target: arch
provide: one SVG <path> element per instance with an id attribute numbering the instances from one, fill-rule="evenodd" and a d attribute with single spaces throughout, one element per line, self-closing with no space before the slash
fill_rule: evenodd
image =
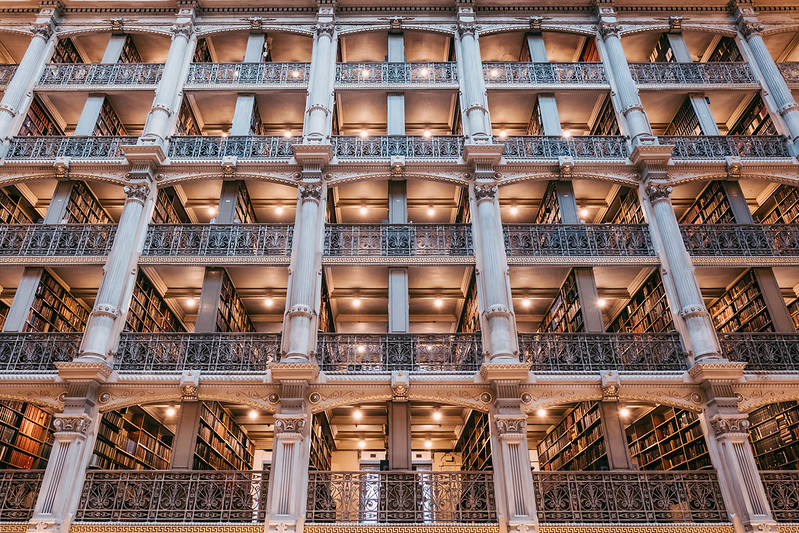
<path id="1" fill-rule="evenodd" d="M 392 29 L 391 23 L 387 23 L 367 26 L 360 25 L 348 28 L 345 23 L 337 27 L 337 33 L 339 37 L 361 33 L 370 33 L 388 31 Z M 444 23 L 437 25 L 428 26 L 406 23 L 402 23 L 402 30 L 407 31 L 416 31 L 454 36 L 455 32 L 453 28 L 454 22 L 448 24 Z"/>
<path id="2" fill-rule="evenodd" d="M 629 172 L 625 172 L 626 177 L 621 175 L 575 173 L 571 175 L 571 180 L 601 181 L 605 181 L 631 187 L 638 187 L 640 183 L 637 173 Z M 508 177 L 500 177 L 497 184 L 498 187 L 526 182 L 548 181 L 561 179 L 561 174 L 550 171 L 545 171 L 539 173 Z"/>
<path id="3" fill-rule="evenodd" d="M 742 393 L 747 392 L 747 388 L 740 388 L 736 389 L 736 395 L 739 399 L 738 408 L 740 412 L 748 414 L 757 409 L 765 406 L 780 402 L 789 401 L 799 401 L 799 388 L 794 387 L 786 389 L 775 387 L 771 387 L 766 390 L 753 389 L 751 397 Z"/>
<path id="4" fill-rule="evenodd" d="M 385 180 L 396 179 L 397 175 L 384 171 L 380 171 L 372 174 L 364 173 L 355 173 L 337 178 L 328 173 L 327 186 L 334 187 L 340 185 L 354 183 L 369 180 Z M 459 186 L 468 186 L 470 181 L 469 177 L 462 177 L 464 173 L 457 177 L 453 176 L 452 173 L 439 175 L 422 173 L 406 172 L 401 175 L 405 180 L 416 180 L 437 181 L 451 184 Z"/>
<path id="5" fill-rule="evenodd" d="M 79 172 L 73 172 L 68 175 L 71 180 L 82 181 L 111 183 L 121 186 L 127 185 L 129 183 L 125 178 L 122 172 L 119 177 L 98 175 L 94 174 L 86 174 Z M 47 173 L 11 175 L 10 177 L 0 177 L 0 187 L 29 181 L 44 180 L 55 180 L 59 178 L 52 172 Z"/>
<path id="6" fill-rule="evenodd" d="M 730 37 L 735 37 L 738 33 L 731 22 L 728 26 L 709 26 L 687 23 L 684 21 L 682 25 L 682 32 L 689 31 L 718 34 Z M 634 26 L 629 29 L 624 29 L 629 26 L 621 22 L 620 37 L 644 33 L 657 32 L 664 33 L 670 30 L 669 24 L 660 24 L 648 26 Z"/>
<path id="7" fill-rule="evenodd" d="M 794 177 L 789 175 L 781 176 L 764 173 L 752 173 L 744 172 L 740 174 L 739 179 L 780 183 L 796 186 L 799 186 L 799 176 Z M 726 180 L 730 177 L 727 172 L 716 172 L 716 173 L 700 175 L 689 175 L 688 177 L 672 180 L 671 184 L 675 186 L 695 182 L 707 182 L 721 180 Z"/>
<path id="8" fill-rule="evenodd" d="M 585 28 L 577 26 L 564 26 L 558 25 L 541 23 L 541 33 L 564 33 L 590 37 L 596 37 L 595 25 L 589 24 L 585 24 Z M 495 35 L 503 33 L 522 32 L 530 32 L 530 23 L 525 24 L 512 24 L 490 28 L 480 31 L 480 36 L 487 35 Z"/>
<path id="9" fill-rule="evenodd" d="M 15 27 L 0 26 L 0 35 L 5 33 L 17 35 L 22 36 L 26 36 L 30 38 L 32 34 L 28 28 L 29 24 L 26 24 L 24 29 L 19 29 Z"/>
<path id="10" fill-rule="evenodd" d="M 163 389 L 147 394 L 143 391 L 120 391 L 123 393 L 116 396 L 112 394 L 109 400 L 100 403 L 100 413 L 118 410 L 126 407 L 146 405 L 162 402 L 170 402 L 179 403 L 184 399 L 181 390 L 177 388 L 173 390 Z M 197 401 L 213 401 L 231 403 L 257 408 L 273 414 L 276 410 L 276 406 L 267 400 L 268 393 L 261 396 L 257 394 L 251 394 L 244 388 L 237 394 L 235 388 L 225 387 L 209 390 L 208 385 L 201 385 L 198 390 Z"/>
<path id="11" fill-rule="evenodd" d="M 787 25 L 782 25 L 774 27 L 775 28 L 765 29 L 760 32 L 761 36 L 774 35 L 784 33 L 799 32 L 799 24 L 789 24 Z"/>
<path id="12" fill-rule="evenodd" d="M 3 390 L 0 394 L 0 402 L 7 400 L 17 401 L 21 401 L 33 404 L 39 407 L 50 409 L 53 412 L 61 412 L 63 409 L 63 404 L 59 395 L 54 397 L 38 393 L 46 393 L 46 391 L 35 391 L 25 392 L 22 390 L 16 390 L 9 388 L 11 390 Z M 65 391 L 60 394 L 65 394 Z"/>
<path id="13" fill-rule="evenodd" d="M 245 21 L 238 25 L 233 24 L 222 26 L 210 24 L 205 27 L 199 24 L 195 33 L 198 38 L 207 37 L 228 33 L 243 32 L 250 33 L 250 23 Z M 261 27 L 264 33 L 268 35 L 271 33 L 284 33 L 305 36 L 313 38 L 314 34 L 314 29 L 304 29 L 300 27 L 271 26 L 264 23 Z"/>
<path id="14" fill-rule="evenodd" d="M 156 184 L 160 188 L 191 181 L 212 180 L 223 180 L 224 176 L 221 171 L 215 171 L 209 172 L 188 172 L 170 177 L 168 173 L 162 178 L 158 179 Z M 258 173 L 236 172 L 235 177 L 237 180 L 250 181 L 260 181 L 269 182 L 296 188 L 300 185 L 294 175 L 299 173 L 293 172 L 287 176 L 271 175 L 266 175 Z"/>
<path id="15" fill-rule="evenodd" d="M 412 384 L 408 391 L 408 401 L 432 401 L 444 405 L 450 405 L 475 409 L 485 413 L 489 411 L 491 403 L 482 401 L 480 396 L 489 390 L 488 384 L 484 389 L 434 386 L 416 386 Z M 313 390 L 310 394 L 319 393 L 322 399 L 311 407 L 314 414 L 338 407 L 354 406 L 377 401 L 388 401 L 392 399 L 392 393 L 388 383 L 384 387 L 367 389 L 360 393 L 349 390 L 333 390 L 329 393 L 324 389 Z"/>
<path id="16" fill-rule="evenodd" d="M 525 413 L 529 414 L 533 413 L 539 409 L 587 401 L 601 401 L 603 397 L 599 385 L 592 387 L 587 385 L 580 390 L 570 389 L 564 386 L 564 390 L 557 393 L 548 391 L 540 397 L 536 398 L 535 389 L 526 389 L 533 396 L 533 400 L 528 404 L 524 404 L 523 409 Z M 684 397 L 677 391 L 665 390 L 665 394 L 660 394 L 656 391 L 650 392 L 644 389 L 638 390 L 631 390 L 622 386 L 619 391 L 619 401 L 629 401 L 642 402 L 654 405 L 666 405 L 672 407 L 689 410 L 695 412 L 701 412 L 701 405 L 693 401 L 690 394 Z"/>
<path id="17" fill-rule="evenodd" d="M 123 32 L 127 34 L 152 34 L 159 35 L 172 39 L 171 24 L 164 26 L 164 30 L 156 27 L 146 26 L 138 26 L 131 24 L 125 24 Z M 59 39 L 63 37 L 70 37 L 91 34 L 111 33 L 112 29 L 110 25 L 106 28 L 99 28 L 95 26 L 91 27 L 66 28 L 61 31 L 57 27 L 56 35 Z"/>

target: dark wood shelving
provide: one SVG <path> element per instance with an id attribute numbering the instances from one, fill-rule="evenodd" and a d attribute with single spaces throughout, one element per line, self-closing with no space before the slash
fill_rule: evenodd
<path id="1" fill-rule="evenodd" d="M 246 433 L 234 420 L 230 412 L 218 402 L 203 402 L 194 460 L 194 468 L 204 470 L 248 470 L 252 468 L 254 448 Z"/>
<path id="2" fill-rule="evenodd" d="M 637 190 L 622 186 L 612 201 L 604 218 L 603 223 L 618 224 L 645 224 L 646 222 L 638 197 Z"/>
<path id="3" fill-rule="evenodd" d="M 537 333 L 581 332 L 584 328 L 581 305 L 574 270 L 572 269 L 569 273 L 559 291 L 555 299 L 545 314 L 544 318 L 538 327 Z"/>
<path id="4" fill-rule="evenodd" d="M 674 331 L 674 324 L 672 315 L 659 271 L 655 270 L 632 297 L 626 306 L 611 322 L 607 329 L 610 332 L 663 332 Z"/>
<path id="5" fill-rule="evenodd" d="M 46 108 L 37 95 L 34 95 L 25 117 L 18 132 L 17 136 L 61 136 L 65 134 L 57 122 Z"/>
<path id="6" fill-rule="evenodd" d="M 24 196 L 19 193 L 15 187 L 6 187 L 0 189 L 0 223 L 7 224 L 28 224 L 38 221 L 40 217 L 33 207 Z"/>
<path id="7" fill-rule="evenodd" d="M 74 63 L 85 63 L 81 55 L 70 38 L 60 38 L 57 42 L 52 56 L 50 62 L 55 64 Z"/>
<path id="8" fill-rule="evenodd" d="M 143 63 L 142 59 L 134 43 L 132 36 L 129 33 L 126 37 L 120 56 L 118 63 Z"/>
<path id="9" fill-rule="evenodd" d="M 752 98 L 744 111 L 727 133 L 729 135 L 777 135 L 777 131 L 769 113 L 759 93 Z"/>
<path id="10" fill-rule="evenodd" d="M 749 414 L 750 427 L 749 431 L 756 461 L 759 469 L 764 470 L 793 470 L 799 468 L 799 401 L 790 401 L 768 405 L 757 409 Z"/>
<path id="11" fill-rule="evenodd" d="M 469 413 L 467 420 L 456 444 L 455 451 L 461 454 L 462 461 L 461 470 L 466 471 L 492 470 L 492 455 L 488 422 L 488 414 L 474 410 Z"/>
<path id="12" fill-rule="evenodd" d="M 217 332 L 247 332 L 254 333 L 256 331 L 246 311 L 246 309 L 235 288 L 226 270 L 223 269 L 223 279 L 218 311 L 217 316 Z"/>
<path id="13" fill-rule="evenodd" d="M 754 272 L 750 268 L 727 289 L 725 293 L 711 304 L 708 308 L 718 332 L 754 332 L 773 331 L 772 322 Z"/>
<path id="14" fill-rule="evenodd" d="M 24 332 L 72 332 L 84 330 L 89 313 L 89 309 L 71 295 L 67 289 L 54 277 L 50 274 L 48 270 L 44 270 L 24 327 Z"/>
<path id="15" fill-rule="evenodd" d="M 309 466 L 312 470 L 321 471 L 331 471 L 332 452 L 335 446 L 335 442 L 330 427 L 329 422 L 325 413 L 318 413 L 313 415 L 313 423 L 311 433 L 311 442 Z"/>
<path id="16" fill-rule="evenodd" d="M 561 215 L 557 193 L 556 184 L 554 181 L 550 181 L 547 186 L 536 216 L 534 223 L 539 224 L 552 224 L 561 222 Z"/>
<path id="17" fill-rule="evenodd" d="M 81 181 L 75 181 L 72 186 L 72 190 L 67 204 L 63 223 L 91 224 L 103 224 L 112 223 L 113 220 L 86 183 Z"/>
<path id="18" fill-rule="evenodd" d="M 720 182 L 716 181 L 712 181 L 703 190 L 692 205 L 681 218 L 680 222 L 686 224 L 699 224 L 736 223 L 730 203 Z"/>
<path id="19" fill-rule="evenodd" d="M 5 400 L 0 403 L 0 468 L 23 469 L 42 469 L 46 467 L 54 439 L 53 435 L 52 416 L 38 407 L 30 403 L 12 400 Z"/>
<path id="20" fill-rule="evenodd" d="M 184 98 L 181 103 L 176 129 L 176 135 L 197 136 L 203 135 L 192 110 L 186 99 Z"/>
<path id="21" fill-rule="evenodd" d="M 663 134 L 677 136 L 698 136 L 703 134 L 700 123 L 689 97 L 686 96 L 683 103 L 673 118 L 671 122 L 666 128 Z"/>
<path id="22" fill-rule="evenodd" d="M 93 136 L 123 136 L 128 134 L 121 120 L 111 104 L 110 100 L 106 97 L 103 102 L 99 116 L 93 132 Z"/>
<path id="23" fill-rule="evenodd" d="M 129 308 L 126 323 L 125 330 L 136 332 L 182 332 L 186 331 L 185 327 L 169 307 L 157 289 L 143 272 L 139 269 Z"/>
<path id="24" fill-rule="evenodd" d="M 582 402 L 573 407 L 555 426 L 548 431 L 538 445 L 538 455 L 541 470 L 606 470 L 608 466 L 604 436 L 600 418 L 599 402 Z"/>
<path id="25" fill-rule="evenodd" d="M 93 468 L 133 470 L 168 469 L 171 458 L 174 433 L 160 421 L 140 407 L 134 406 L 119 410 L 103 413 L 99 427 L 97 440 L 90 464 Z"/>
<path id="26" fill-rule="evenodd" d="M 159 188 L 154 208 L 152 224 L 175 224 L 190 223 L 189 218 L 179 198 L 175 192 L 173 187 Z"/>
<path id="27" fill-rule="evenodd" d="M 592 126 L 590 131 L 590 135 L 611 136 L 621 135 L 621 132 L 611 98 L 609 94 L 607 94 Z"/>
<path id="28" fill-rule="evenodd" d="M 799 222 L 799 188 L 793 186 L 782 184 L 775 191 L 758 209 L 754 215 L 755 220 L 764 224 L 790 224 Z"/>
<path id="29" fill-rule="evenodd" d="M 667 406 L 658 406 L 649 411 L 627 426 L 626 431 L 632 460 L 641 470 L 693 470 L 710 468 L 710 458 L 698 416 L 696 413 Z"/>

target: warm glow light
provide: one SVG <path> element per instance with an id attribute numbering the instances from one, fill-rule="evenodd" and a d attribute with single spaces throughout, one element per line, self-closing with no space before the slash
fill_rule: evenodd
<path id="1" fill-rule="evenodd" d="M 359 211 L 361 215 L 365 215 L 369 212 L 368 211 L 367 207 L 363 206 L 361 206 L 359 210 Z"/>
<path id="2" fill-rule="evenodd" d="M 517 215 L 519 210 L 518 211 L 518 207 L 514 206 L 513 205 L 510 209 L 510 213 L 513 215 Z"/>
<path id="3" fill-rule="evenodd" d="M 254 419 L 258 417 L 258 412 L 255 410 L 253 409 L 249 411 L 248 415 L 250 419 Z"/>
<path id="4" fill-rule="evenodd" d="M 428 138 L 428 139 L 432 137 L 432 134 L 430 130 L 424 130 L 423 134 L 424 138 Z"/>
<path id="5" fill-rule="evenodd" d="M 356 409 L 353 413 L 353 418 L 356 420 L 361 420 L 363 416 L 363 414 L 361 410 L 360 409 Z"/>
<path id="6" fill-rule="evenodd" d="M 357 298 L 355 299 L 354 299 L 352 303 L 353 307 L 359 307 L 361 304 L 361 300 Z"/>
<path id="7" fill-rule="evenodd" d="M 540 417 L 545 417 L 547 414 L 546 410 L 544 409 L 538 409 L 537 414 Z"/>
<path id="8" fill-rule="evenodd" d="M 626 408 L 621 408 L 619 411 L 619 415 L 624 418 L 628 417 L 630 415 L 630 411 L 629 409 L 625 407 Z"/>
<path id="9" fill-rule="evenodd" d="M 291 131 L 289 130 L 288 130 L 284 132 L 284 137 L 286 138 L 290 138 L 292 135 Z"/>
<path id="10" fill-rule="evenodd" d="M 507 136 L 507 131 L 503 129 L 503 130 L 500 131 L 499 136 L 501 139 L 505 139 Z"/>
<path id="11" fill-rule="evenodd" d="M 361 345 L 357 346 L 357 352 L 360 353 L 364 353 L 365 351 L 365 346 Z"/>
<path id="12" fill-rule="evenodd" d="M 274 302 L 272 298 L 268 297 L 264 300 L 264 303 L 266 307 L 270 307 L 272 306 Z"/>
<path id="13" fill-rule="evenodd" d="M 174 407 L 170 407 L 166 409 L 166 414 L 168 417 L 172 417 L 175 416 L 177 411 L 176 410 Z"/>
<path id="14" fill-rule="evenodd" d="M 360 440 L 358 443 L 358 447 L 362 449 L 364 449 L 366 446 L 366 441 L 364 440 Z"/>
<path id="15" fill-rule="evenodd" d="M 607 301 L 605 299 L 601 298 L 597 300 L 597 303 L 598 307 L 603 308 L 607 305 Z"/>
<path id="16" fill-rule="evenodd" d="M 186 302 L 187 307 L 192 308 L 196 306 L 198 302 L 197 303 L 197 298 L 189 298 Z"/>
<path id="17" fill-rule="evenodd" d="M 523 298 L 522 301 L 522 305 L 525 307 L 530 307 L 532 302 L 531 301 L 529 298 Z"/>
<path id="18" fill-rule="evenodd" d="M 493 78 L 497 77 L 499 75 L 499 71 L 496 69 L 491 69 L 490 72 L 490 77 Z"/>
<path id="19" fill-rule="evenodd" d="M 276 209 L 276 214 L 281 215 L 283 214 L 284 210 L 282 206 L 278 206 Z"/>
<path id="20" fill-rule="evenodd" d="M 228 132 L 223 132 L 221 136 L 224 138 L 228 137 Z"/>
<path id="21" fill-rule="evenodd" d="M 363 69 L 362 72 L 362 77 L 365 78 L 369 78 L 370 76 L 370 71 L 367 69 Z"/>
<path id="22" fill-rule="evenodd" d="M 430 207 L 429 207 L 427 211 L 427 215 L 431 217 L 435 215 L 435 210 L 432 206 Z"/>
<path id="23" fill-rule="evenodd" d="M 433 444 L 432 440 L 428 439 L 424 442 L 425 448 L 430 449 L 432 448 Z"/>
<path id="24" fill-rule="evenodd" d="M 212 206 L 213 207 L 208 207 L 208 214 L 212 217 L 216 216 L 217 212 L 218 212 L 217 208 Z"/>
<path id="25" fill-rule="evenodd" d="M 298 70 L 294 70 L 293 72 L 292 70 L 292 77 L 294 78 L 298 78 L 300 76 L 300 72 Z"/>
<path id="26" fill-rule="evenodd" d="M 434 304 L 437 308 L 441 308 L 443 305 L 443 300 L 439 298 L 437 298 L 434 300 Z"/>
<path id="27" fill-rule="evenodd" d="M 562 132 L 562 136 L 565 137 L 571 137 L 572 133 L 570 132 L 572 131 L 566 130 Z"/>
<path id="28" fill-rule="evenodd" d="M 589 210 L 586 208 L 582 208 L 579 213 L 581 218 L 586 218 L 589 214 Z"/>
<path id="29" fill-rule="evenodd" d="M 369 137 L 368 136 L 368 134 L 367 130 L 364 129 L 360 131 L 360 137 L 363 138 Z"/>
<path id="30" fill-rule="evenodd" d="M 433 413 L 433 419 L 437 421 L 439 421 L 441 420 L 443 415 L 442 415 L 441 411 L 437 410 L 436 409 Z"/>
<path id="31" fill-rule="evenodd" d="M 423 67 L 419 71 L 419 75 L 423 77 L 426 77 L 428 74 L 428 69 Z"/>

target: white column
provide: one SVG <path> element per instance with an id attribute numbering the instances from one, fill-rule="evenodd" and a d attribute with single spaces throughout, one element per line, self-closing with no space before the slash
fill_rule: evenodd
<path id="1" fill-rule="evenodd" d="M 237 98 L 230 134 L 236 136 L 245 136 L 250 134 L 250 127 L 254 110 L 255 100 L 255 94 L 240 93 Z M 249 33 L 245 54 L 243 60 L 244 63 L 260 63 L 264 52 L 265 39 L 266 37 L 263 32 Z"/>
<path id="2" fill-rule="evenodd" d="M 266 532 L 278 532 L 285 533 L 302 531 L 307 495 L 308 472 L 310 448 L 310 413 L 280 412 L 275 415 L 274 427 L 273 456 L 268 493 L 267 497 Z"/>
<path id="3" fill-rule="evenodd" d="M 100 94 L 90 93 L 84 106 L 82 112 L 75 129 L 74 136 L 89 136 L 93 135 L 95 127 L 100 116 L 103 104 L 106 98 L 106 94 Z M 110 39 L 101 62 L 105 64 L 117 63 L 124 47 L 126 36 L 125 34 L 113 34 Z"/>
<path id="4" fill-rule="evenodd" d="M 701 128 L 704 135 L 719 136 L 720 132 L 711 111 L 708 103 L 704 94 L 698 93 L 690 93 L 688 97 L 694 110 Z M 682 33 L 671 32 L 666 34 L 670 44 L 674 57 L 678 63 L 693 63 L 692 58 Z"/>
<path id="5" fill-rule="evenodd" d="M 554 93 L 544 93 L 537 96 L 539 109 L 541 116 L 544 134 L 554 136 L 558 136 L 562 135 L 562 131 L 556 99 Z M 531 62 L 545 63 L 549 61 L 548 58 L 543 37 L 541 33 L 532 33 L 527 35 L 527 43 L 530 56 Z"/>
<path id="6" fill-rule="evenodd" d="M 124 33 L 114 33 L 111 37 L 104 53 L 101 63 L 108 64 L 117 63 L 122 53 L 128 35 Z"/>
<path id="7" fill-rule="evenodd" d="M 409 333 L 409 294 L 408 271 L 405 267 L 393 267 L 388 269 L 389 306 L 388 311 L 388 333 Z M 388 184 L 389 208 L 389 224 L 407 224 L 407 185 L 405 180 L 390 180 Z"/>
<path id="8" fill-rule="evenodd" d="M 472 9 L 462 9 L 458 15 L 458 23 L 455 38 L 461 100 L 461 108 L 464 131 L 470 144 L 491 142 L 491 130 L 479 43 L 477 27 Z"/>
<path id="9" fill-rule="evenodd" d="M 308 94 L 303 132 L 305 144 L 328 144 L 332 128 L 333 86 L 335 77 L 336 33 L 334 18 L 332 12 L 320 12 L 318 17 L 312 53 Z"/>

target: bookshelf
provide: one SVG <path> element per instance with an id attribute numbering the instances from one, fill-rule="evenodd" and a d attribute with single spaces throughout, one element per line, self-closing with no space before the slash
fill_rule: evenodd
<path id="1" fill-rule="evenodd" d="M 611 99 L 610 94 L 607 94 L 592 126 L 590 131 L 590 135 L 621 135 L 621 131 L 618 123 Z"/>
<path id="2" fill-rule="evenodd" d="M 184 332 L 185 328 L 179 319 L 168 306 L 160 293 L 145 274 L 139 270 L 131 299 L 126 321 L 125 330 L 136 332 Z"/>
<path id="3" fill-rule="evenodd" d="M 697 413 L 668 406 L 657 406 L 644 414 L 627 426 L 626 432 L 632 460 L 641 470 L 697 470 L 711 467 L 709 454 Z"/>
<path id="4" fill-rule="evenodd" d="M 329 333 L 334 333 L 336 330 L 330 298 L 326 283 L 326 276 L 323 271 L 321 287 L 321 302 L 318 323 L 317 327 L 319 331 Z"/>
<path id="5" fill-rule="evenodd" d="M 130 34 L 127 34 L 120 56 L 118 63 L 142 63 L 142 59 Z"/>
<path id="6" fill-rule="evenodd" d="M 584 44 L 578 59 L 579 62 L 600 62 L 601 60 L 595 38 L 593 37 L 587 37 Z"/>
<path id="7" fill-rule="evenodd" d="M 0 403 L 0 468 L 23 469 L 40 469 L 46 467 L 54 439 L 53 435 L 52 416 L 36 406 L 30 403 L 19 401 L 5 400 Z"/>
<path id="8" fill-rule="evenodd" d="M 103 469 L 146 470 L 153 469 L 168 469 L 171 458 L 174 433 L 160 421 L 139 406 L 135 406 L 103 413 L 99 424 L 98 435 L 93 455 L 90 462 L 91 467 Z"/>
<path id="9" fill-rule="evenodd" d="M 44 270 L 24 327 L 24 332 L 68 332 L 83 331 L 90 311 L 80 302 L 72 296 L 69 292 L 48 270 Z"/>
<path id="10" fill-rule="evenodd" d="M 488 414 L 474 410 L 472 410 L 469 415 L 455 447 L 455 451 L 461 454 L 462 462 L 461 471 L 480 471 L 492 469 L 492 456 L 488 420 Z"/>
<path id="11" fill-rule="evenodd" d="M 529 122 L 528 123 L 526 134 L 529 135 L 545 135 L 539 102 L 538 98 L 536 98 Z"/>
<path id="12" fill-rule="evenodd" d="M 250 123 L 250 135 L 267 135 L 266 129 L 262 122 L 260 111 L 256 99 L 253 102 L 253 108 Z"/>
<path id="13" fill-rule="evenodd" d="M 722 36 L 715 48 L 708 58 L 708 62 L 739 62 L 744 60 L 734 38 Z"/>
<path id="14" fill-rule="evenodd" d="M 536 216 L 534 223 L 539 224 L 553 224 L 562 222 L 557 193 L 557 187 L 555 181 L 550 181 L 547 186 Z"/>
<path id="15" fill-rule="evenodd" d="M 202 134 L 196 119 L 192 110 L 186 99 L 183 99 L 180 107 L 179 116 L 176 127 L 176 135 L 199 136 Z"/>
<path id="16" fill-rule="evenodd" d="M 77 181 L 73 183 L 69 199 L 65 211 L 63 223 L 79 223 L 102 224 L 114 222 L 110 216 L 85 182 Z"/>
<path id="17" fill-rule="evenodd" d="M 662 33 L 650 55 L 649 60 L 651 62 L 674 62 L 675 59 L 667 33 Z"/>
<path id="18" fill-rule="evenodd" d="M 703 134 L 702 129 L 690 98 L 686 96 L 685 100 L 673 118 L 671 122 L 666 128 L 663 134 L 677 136 L 698 136 Z"/>
<path id="19" fill-rule="evenodd" d="M 194 458 L 194 468 L 204 470 L 248 470 L 252 468 L 254 448 L 245 431 L 234 421 L 230 412 L 218 402 L 203 402 Z"/>
<path id="20" fill-rule="evenodd" d="M 544 318 L 538 327 L 537 332 L 542 333 L 579 332 L 583 331 L 584 327 L 583 318 L 579 295 L 574 271 L 572 268 L 562 286 L 561 286 L 555 299 L 545 314 Z"/>
<path id="21" fill-rule="evenodd" d="M 605 443 L 601 422 L 598 402 L 581 402 L 569 410 L 563 418 L 553 427 L 546 434 L 538 445 L 538 453 L 541 470 L 606 470 L 608 466 Z"/>
<path id="22" fill-rule="evenodd" d="M 217 332 L 247 332 L 254 333 L 255 329 L 248 316 L 246 309 L 235 288 L 226 270 L 223 269 L 223 279 L 217 316 Z"/>
<path id="23" fill-rule="evenodd" d="M 106 97 L 103 102 L 93 133 L 94 136 L 123 136 L 127 134 L 124 126 L 114 109 L 109 99 Z"/>
<path id="24" fill-rule="evenodd" d="M 479 305 L 476 286 L 476 278 L 473 273 L 471 278 L 460 317 L 458 322 L 457 331 L 463 333 L 472 333 L 480 330 L 479 313 Z"/>
<path id="25" fill-rule="evenodd" d="M 757 409 L 749 414 L 749 433 L 758 469 L 763 470 L 793 470 L 799 468 L 799 402 L 789 401 L 768 405 Z"/>
<path id="26" fill-rule="evenodd" d="M 40 218 L 38 214 L 30 203 L 19 193 L 15 187 L 7 187 L 5 188 L 0 188 L 0 223 L 9 224 L 26 224 L 35 222 Z"/>
<path id="27" fill-rule="evenodd" d="M 237 199 L 236 202 L 235 217 L 234 221 L 237 223 L 243 223 L 248 224 L 257 223 L 254 208 L 244 181 L 238 181 Z"/>
<path id="28" fill-rule="evenodd" d="M 0 301 L 0 330 L 3 327 L 9 311 L 10 307 L 4 303 Z"/>
<path id="29" fill-rule="evenodd" d="M 646 222 L 638 197 L 638 192 L 634 189 L 622 186 L 612 201 L 604 218 L 603 223 L 619 224 L 645 224 Z"/>
<path id="30" fill-rule="evenodd" d="M 727 135 L 777 135 L 777 131 L 765 105 L 759 93 L 752 98 L 744 111 L 729 130 Z"/>
<path id="31" fill-rule="evenodd" d="M 689 224 L 698 224 L 735 223 L 734 217 L 730 203 L 720 182 L 716 181 L 711 181 L 703 190 L 692 205 L 681 218 L 680 223 Z"/>
<path id="32" fill-rule="evenodd" d="M 192 62 L 196 63 L 201 62 L 205 63 L 209 63 L 213 62 L 213 61 L 207 39 L 203 38 L 198 39 L 196 44 L 194 56 Z"/>
<path id="33" fill-rule="evenodd" d="M 310 455 L 309 466 L 312 470 L 321 471 L 331 471 L 332 452 L 334 446 L 334 440 L 327 417 L 325 413 L 318 413 L 313 416 L 313 423 L 311 433 Z"/>
<path id="34" fill-rule="evenodd" d="M 799 222 L 799 188 L 784 184 L 779 186 L 771 196 L 759 207 L 754 216 L 759 223 L 766 224 L 775 224 L 780 223 L 787 224 Z"/>
<path id="35" fill-rule="evenodd" d="M 25 117 L 18 133 L 18 136 L 60 136 L 64 134 L 63 131 L 41 101 L 38 96 L 34 95 Z"/>
<path id="36" fill-rule="evenodd" d="M 81 55 L 70 38 L 62 38 L 57 41 L 53 54 L 51 58 L 50 62 L 55 64 L 72 63 L 85 63 Z"/>
<path id="37" fill-rule="evenodd" d="M 165 187 L 159 189 L 156 198 L 153 215 L 152 224 L 178 224 L 190 222 L 185 210 L 173 187 Z"/>
<path id="38" fill-rule="evenodd" d="M 625 307 L 611 322 L 608 328 L 608 332 L 663 332 L 674 331 L 673 318 L 659 271 L 655 270 L 635 293 Z"/>
<path id="39" fill-rule="evenodd" d="M 708 309 L 718 332 L 762 332 L 773 331 L 773 325 L 758 283 L 754 271 L 749 269 L 726 290 L 724 294 L 710 305 Z"/>
<path id="40" fill-rule="evenodd" d="M 791 316 L 792 321 L 796 330 L 799 331 L 799 297 L 788 304 L 788 309 Z M 5 312 L 7 313 L 7 309 Z"/>

